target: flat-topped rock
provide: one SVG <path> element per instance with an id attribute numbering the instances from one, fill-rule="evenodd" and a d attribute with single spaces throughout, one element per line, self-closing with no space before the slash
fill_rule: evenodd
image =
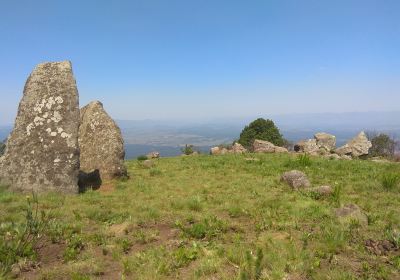
<path id="1" fill-rule="evenodd" d="M 79 110 L 78 92 L 70 61 L 59 62 L 45 63 L 37 65 L 26 82 L 22 99 L 20 102 L 14 128 L 8 139 L 4 156 L 0 158 L 0 180 L 4 183 L 10 185 L 11 189 L 25 191 L 54 191 L 68 193 L 78 193 L 79 151 L 78 144 Z"/>
<path id="2" fill-rule="evenodd" d="M 289 151 L 286 148 L 277 146 L 272 143 L 268 141 L 260 140 L 256 139 L 253 143 L 253 151 L 256 153 L 285 153 Z"/>
<path id="3" fill-rule="evenodd" d="M 80 150 L 80 168 L 82 172 L 89 173 L 97 169 L 102 180 L 107 179 L 112 179 L 118 177 L 128 175 L 124 163 L 124 156 L 125 158 L 124 144 L 121 132 L 119 128 L 112 118 L 106 113 L 101 102 L 97 101 L 93 101 L 81 109 L 80 114 L 79 142 Z"/>

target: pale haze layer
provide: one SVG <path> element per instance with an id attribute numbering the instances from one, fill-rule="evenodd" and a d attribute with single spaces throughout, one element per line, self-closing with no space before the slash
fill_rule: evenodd
<path id="1" fill-rule="evenodd" d="M 100 100 L 115 119 L 210 119 L 273 114 L 378 111 L 398 111 L 400 102 L 400 21 L 398 17 L 400 2 L 395 0 L 281 1 L 147 1 L 63 1 L 22 0 L 2 2 L 0 12 L 0 125 L 13 123 L 26 79 L 36 64 L 47 61 L 72 60 L 82 106 L 92 100 Z"/>

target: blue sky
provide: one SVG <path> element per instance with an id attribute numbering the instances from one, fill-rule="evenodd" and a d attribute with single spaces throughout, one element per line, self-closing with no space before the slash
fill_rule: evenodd
<path id="1" fill-rule="evenodd" d="M 333 0 L 217 1 L 134 0 L 128 1 L 84 1 L 0 0 L 0 124 L 11 123 L 14 119 L 26 78 L 37 63 L 47 61 L 72 60 L 82 106 L 92 100 L 100 100 L 113 117 L 119 119 L 196 119 L 310 112 L 386 111 L 400 110 L 400 0 Z"/>

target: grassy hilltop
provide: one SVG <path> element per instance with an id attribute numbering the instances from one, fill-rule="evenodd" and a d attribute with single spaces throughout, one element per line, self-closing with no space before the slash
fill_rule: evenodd
<path id="1" fill-rule="evenodd" d="M 152 168 L 145 168 L 138 160 L 126 161 L 131 179 L 106 183 L 98 190 L 76 195 L 46 194 L 38 196 L 38 207 L 46 213 L 46 218 L 35 218 L 35 201 L 30 199 L 33 217 L 27 219 L 40 236 L 34 250 L 30 248 L 30 241 L 20 254 L 28 257 L 19 261 L 20 279 L 164 279 L 400 279 L 400 253 L 397 248 L 379 256 L 365 247 L 366 240 L 388 240 L 400 246 L 400 187 L 390 174 L 400 174 L 400 164 L 363 161 L 336 161 L 312 157 L 311 162 L 298 160 L 295 155 L 247 154 L 246 155 L 194 156 L 158 159 Z M 25 221 L 26 195 L 12 193 L 3 187 L 0 192 L 0 262 L 12 264 L 10 252 L 18 246 L 12 239 L 22 235 L 16 231 L 23 229 Z M 334 195 L 327 197 L 304 191 L 295 191 L 279 180 L 282 173 L 294 169 L 303 170 L 314 186 L 329 185 L 335 189 Z M 364 226 L 354 221 L 344 224 L 339 222 L 334 213 L 334 209 L 349 203 L 358 204 L 368 216 L 368 225 Z M 11 271 L 4 278 L 11 277 Z"/>

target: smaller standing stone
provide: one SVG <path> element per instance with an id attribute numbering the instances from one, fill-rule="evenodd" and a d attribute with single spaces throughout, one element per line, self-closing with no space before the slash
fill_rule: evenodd
<path id="1" fill-rule="evenodd" d="M 294 189 L 305 188 L 310 187 L 310 183 L 307 177 L 303 172 L 297 170 L 293 170 L 291 171 L 285 172 L 281 177 L 281 181 L 283 181 L 285 182 Z"/>
<path id="2" fill-rule="evenodd" d="M 101 179 L 111 179 L 127 175 L 127 171 L 124 165 L 124 159 L 125 153 L 124 148 L 124 144 L 121 132 L 114 120 L 107 114 L 103 107 L 102 103 L 98 101 L 95 101 L 90 103 L 81 109 L 81 119 L 79 131 L 79 138 L 81 170 L 86 173 L 90 173 L 97 169 L 99 170 Z"/>

